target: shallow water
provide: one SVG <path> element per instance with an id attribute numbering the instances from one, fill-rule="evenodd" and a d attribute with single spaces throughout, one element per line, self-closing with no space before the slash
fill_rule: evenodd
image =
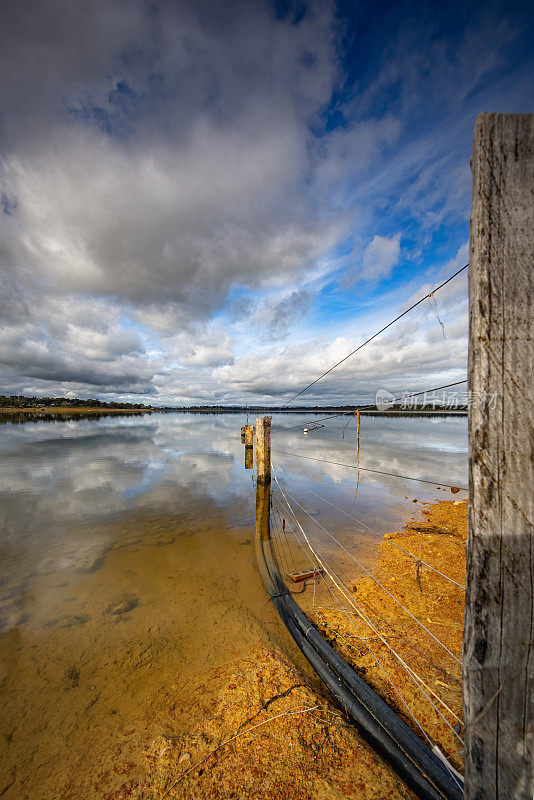
<path id="1" fill-rule="evenodd" d="M 1 760 L 0 795 L 8 800 L 121 796 L 143 776 L 147 743 L 159 735 L 180 735 L 194 720 L 208 716 L 214 693 L 227 668 L 258 643 L 272 641 L 298 658 L 263 591 L 255 566 L 252 546 L 254 498 L 253 472 L 244 470 L 240 415 L 154 414 L 150 417 L 89 419 L 0 426 L 0 604 Z M 381 534 L 398 528 L 427 500 L 451 498 L 450 488 L 371 472 L 355 471 L 327 461 L 355 464 L 355 430 L 351 424 L 342 439 L 345 418 L 305 436 L 293 426 L 308 417 L 291 414 L 273 417 L 274 502 L 289 530 L 292 524 L 281 487 L 307 533 L 339 572 L 348 577 L 358 570 L 355 559 L 370 567 Z M 387 472 L 467 487 L 467 419 L 361 417 L 360 466 Z M 306 568 L 309 562 L 291 536 L 279 553 L 284 571 Z M 339 506 L 359 521 L 347 517 L 333 506 Z M 301 597 L 311 603 L 310 586 Z"/>

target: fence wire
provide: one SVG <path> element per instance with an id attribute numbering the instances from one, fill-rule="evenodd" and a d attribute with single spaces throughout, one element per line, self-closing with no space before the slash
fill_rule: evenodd
<path id="1" fill-rule="evenodd" d="M 323 572 L 314 575 L 312 613 L 320 620 L 322 607 L 316 608 L 316 585 L 321 584 L 333 603 L 332 609 L 342 614 L 353 633 L 353 638 L 370 656 L 400 705 L 429 746 L 435 750 L 436 744 L 425 728 L 425 718 L 415 711 L 410 699 L 414 691 L 407 693 L 393 676 L 371 642 L 375 641 L 384 646 L 404 673 L 416 692 L 438 717 L 462 747 L 464 742 L 460 734 L 462 720 L 450 706 L 421 676 L 392 643 L 394 636 L 384 634 L 344 581 L 320 548 L 317 539 L 306 530 L 297 515 L 297 511 L 316 526 L 372 580 L 418 626 L 457 664 L 461 664 L 460 659 L 420 620 L 351 553 L 309 511 L 280 481 L 288 477 L 279 475 L 273 466 L 274 489 L 272 497 L 272 516 L 281 563 L 288 575 L 290 564 L 296 573 L 297 565 L 290 540 L 304 555 L 314 571 L 320 568 Z M 307 489 L 314 495 L 356 522 L 361 530 L 375 531 L 363 522 L 311 489 Z M 431 565 L 425 564 L 431 570 L 460 588 L 464 587 Z M 384 540 L 396 546 L 414 560 L 423 563 L 419 558 L 390 540 Z M 358 622 L 363 624 L 375 636 L 364 636 Z"/>

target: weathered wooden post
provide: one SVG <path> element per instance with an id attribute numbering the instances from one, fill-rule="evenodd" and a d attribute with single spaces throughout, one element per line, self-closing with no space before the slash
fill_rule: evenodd
<path id="1" fill-rule="evenodd" d="M 244 431 L 245 455 L 245 469 L 253 469 L 253 426 L 247 424 L 242 430 Z"/>
<path id="2" fill-rule="evenodd" d="M 249 447 L 253 447 L 253 425 L 245 425 L 244 428 L 244 434 L 245 446 Z"/>
<path id="3" fill-rule="evenodd" d="M 247 426 L 242 426 L 241 429 L 241 442 L 244 443 L 245 443 L 245 427 Z"/>
<path id="4" fill-rule="evenodd" d="M 534 655 L 533 634 L 534 406 L 534 115 L 480 114 L 476 123 L 472 156 L 473 194 L 471 217 L 469 286 L 470 302 L 469 369 L 470 408 L 469 413 L 470 483 L 467 583 L 463 654 L 463 682 L 465 737 L 465 800 L 532 800 L 534 793 Z"/>
<path id="5" fill-rule="evenodd" d="M 256 537 L 264 541 L 270 539 L 270 514 L 271 470 L 271 416 L 256 418 L 256 510 L 255 533 Z"/>

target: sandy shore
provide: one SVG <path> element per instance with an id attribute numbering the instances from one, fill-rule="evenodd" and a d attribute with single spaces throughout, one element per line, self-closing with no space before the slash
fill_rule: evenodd
<path id="1" fill-rule="evenodd" d="M 131 795 L 139 800 L 206 798 L 261 798 L 265 800 L 341 800 L 345 798 L 413 800 L 414 796 L 399 779 L 361 739 L 340 713 L 321 692 L 313 689 L 307 677 L 278 648 L 259 648 L 239 663 L 238 671 L 228 675 L 210 715 L 183 736 L 161 737 L 153 742 L 147 757 L 151 770 L 145 782 Z"/>

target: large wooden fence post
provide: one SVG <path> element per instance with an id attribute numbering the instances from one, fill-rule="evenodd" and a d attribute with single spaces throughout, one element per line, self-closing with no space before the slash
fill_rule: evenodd
<path id="1" fill-rule="evenodd" d="M 471 218 L 469 283 L 470 301 L 469 367 L 470 408 L 469 413 L 470 491 L 467 583 L 463 659 L 466 800 L 532 800 L 534 793 L 533 562 L 534 470 L 534 115 L 482 114 L 477 119 L 472 157 L 473 195 Z"/>
<path id="2" fill-rule="evenodd" d="M 271 459 L 271 416 L 256 418 L 256 475 L 257 479 L 256 488 L 256 516 L 255 533 L 256 537 L 265 540 L 270 539 L 270 515 Z"/>

